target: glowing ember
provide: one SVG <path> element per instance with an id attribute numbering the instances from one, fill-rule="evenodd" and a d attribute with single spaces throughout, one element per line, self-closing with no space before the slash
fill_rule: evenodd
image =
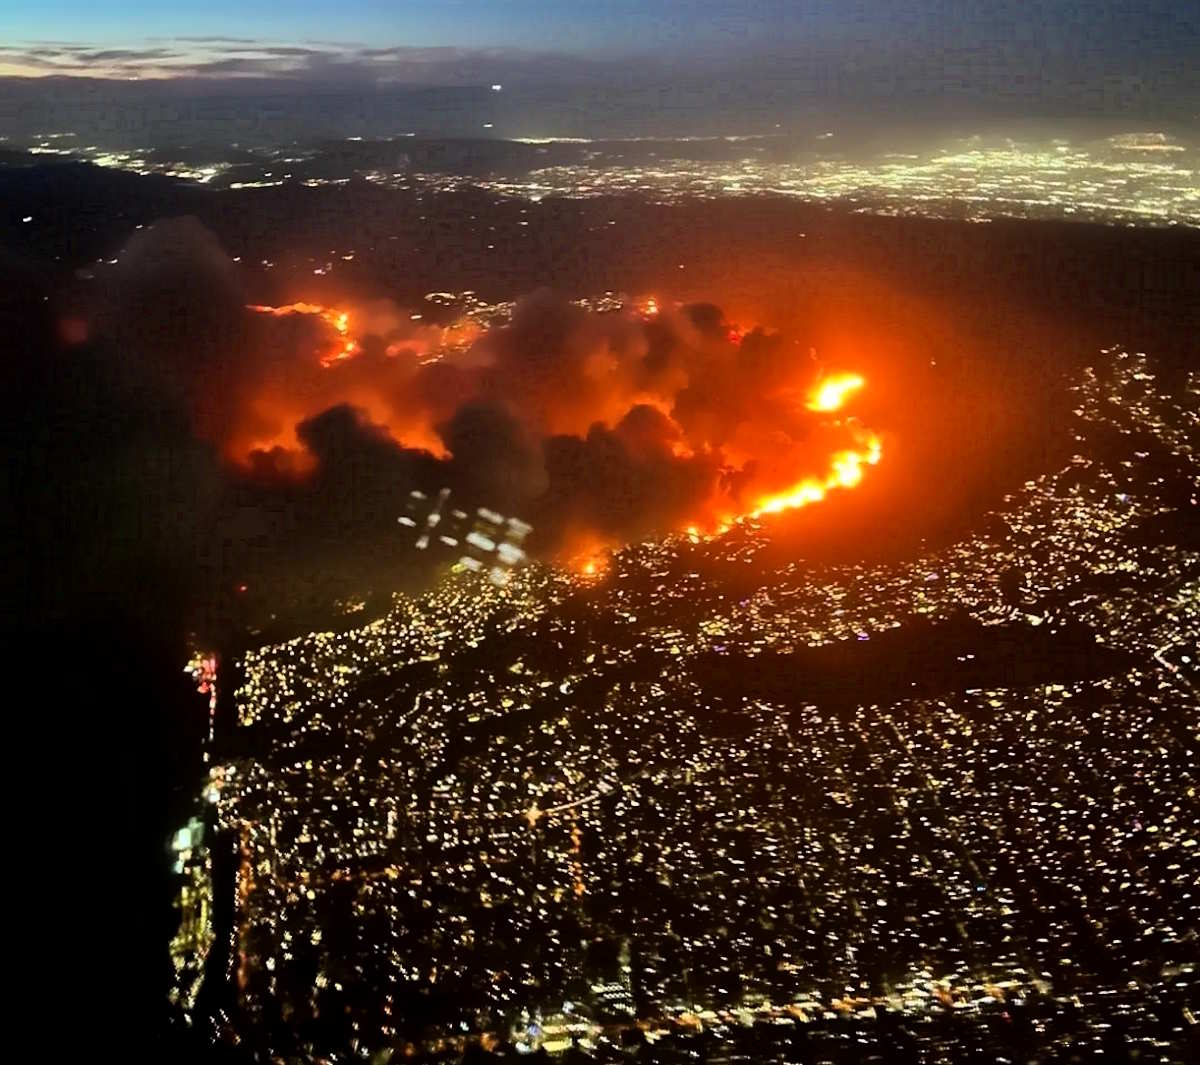
<path id="1" fill-rule="evenodd" d="M 610 557 L 606 549 L 600 548 L 595 548 L 567 557 L 566 563 L 567 568 L 573 571 L 579 576 L 586 579 L 595 579 L 605 574 L 609 566 Z"/>
<path id="2" fill-rule="evenodd" d="M 865 383 L 864 378 L 856 374 L 841 374 L 828 377 L 821 381 L 810 397 L 807 406 L 811 411 L 830 412 L 840 409 L 849 393 L 860 389 Z"/>

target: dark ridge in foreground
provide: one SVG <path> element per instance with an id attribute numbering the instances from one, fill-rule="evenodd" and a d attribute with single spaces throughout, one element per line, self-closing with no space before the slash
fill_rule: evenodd
<path id="1" fill-rule="evenodd" d="M 1052 631 L 1025 622 L 986 627 L 964 613 L 937 623 L 918 616 L 889 631 L 816 648 L 800 648 L 789 653 L 770 652 L 752 656 L 734 650 L 698 656 L 692 672 L 705 689 L 733 702 L 747 697 L 794 706 L 809 704 L 840 713 L 850 713 L 859 705 L 894 701 L 900 692 L 907 698 L 931 698 L 951 692 L 1097 680 L 1129 669 L 1133 659 L 1121 650 L 1096 643 L 1094 632 L 1086 626 L 1066 624 Z"/>

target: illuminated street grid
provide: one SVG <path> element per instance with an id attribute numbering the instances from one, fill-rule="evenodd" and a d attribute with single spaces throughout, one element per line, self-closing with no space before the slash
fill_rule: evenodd
<path id="1" fill-rule="evenodd" d="M 984 147 L 970 142 L 924 155 L 896 154 L 863 163 L 834 159 L 790 164 L 747 158 L 737 163 L 662 158 L 649 165 L 588 164 L 542 168 L 521 179 L 489 180 L 446 175 L 368 174 L 376 182 L 450 190 L 472 185 L 537 201 L 549 195 L 584 197 L 639 193 L 668 204 L 681 198 L 773 194 L 814 202 L 847 205 L 867 213 L 989 220 L 998 217 L 1200 225 L 1200 173 L 1187 161 L 1159 153 L 1114 153 L 1060 143 L 1048 147 L 1011 143 L 1004 147 Z"/>
<path id="2" fill-rule="evenodd" d="M 1157 132 L 1082 143 L 1061 139 L 1042 141 L 968 137 L 922 153 L 892 152 L 857 161 L 824 151 L 825 158 L 798 152 L 794 162 L 767 158 L 750 138 L 709 138 L 732 142 L 749 140 L 743 159 L 717 161 L 688 158 L 687 138 L 664 140 L 665 149 L 654 158 L 632 163 L 620 149 L 622 142 L 605 142 L 583 152 L 584 162 L 535 169 L 517 177 L 481 176 L 413 170 L 357 170 L 334 177 L 303 177 L 303 167 L 318 155 L 311 149 L 262 150 L 255 153 L 260 159 L 241 180 L 230 180 L 236 164 L 215 159 L 203 164 L 179 162 L 148 151 L 114 151 L 75 144 L 72 134 L 36 137 L 29 150 L 35 154 L 75 158 L 140 174 L 159 174 L 236 190 L 275 187 L 294 182 L 313 187 L 347 184 L 355 174 L 387 187 L 432 191 L 477 187 L 537 201 L 547 196 L 591 197 L 637 192 L 663 203 L 684 198 L 770 194 L 845 206 L 867 213 L 989 220 L 1001 217 L 1058 218 L 1157 225 L 1200 225 L 1200 176 L 1195 150 Z"/>
<path id="3" fill-rule="evenodd" d="M 413 1039 L 400 1018 L 420 1012 L 425 1050 L 459 1051 L 467 1040 L 510 1034 L 527 1048 L 602 1047 L 635 1013 L 652 1041 L 699 1028 L 720 1034 L 742 1022 L 867 1016 L 885 1005 L 917 1027 L 938 1013 L 985 1016 L 1022 1001 L 1049 1003 L 1038 1038 L 1098 1051 L 1115 1017 L 1144 1061 L 1183 1061 L 1184 1022 L 1158 1022 L 1152 1004 L 1169 993 L 1194 996 L 1198 901 L 1196 648 L 1200 645 L 1200 556 L 1142 531 L 1197 489 L 1200 378 L 1168 392 L 1145 357 L 1110 349 L 1077 385 L 1077 454 L 1063 470 L 1029 481 L 976 536 L 903 565 L 756 566 L 770 526 L 745 522 L 723 537 L 678 536 L 626 547 L 594 578 L 528 565 L 503 588 L 462 573 L 355 632 L 314 634 L 248 654 L 242 663 L 237 758 L 211 770 L 218 823 L 241 842 L 235 897 L 233 975 L 240 1030 L 303 1031 L 313 1017 L 337 1017 L 347 1043 L 365 1052 Z M 884 698 L 804 698 L 805 676 L 777 654 L 848 641 L 854 650 L 930 621 L 963 623 L 962 610 L 994 636 L 955 656 L 965 673 L 1004 658 L 1006 641 L 1063 639 L 1084 629 L 1088 654 L 1120 656 L 1081 679 L 1050 651 L 1045 659 L 1063 675 L 1031 682 L 958 681 L 911 696 L 891 684 Z M 997 576 L 1011 566 L 1022 573 L 1020 595 L 1003 596 Z M 1077 1018 L 1069 1034 L 1055 1034 L 1061 1010 Z M 733 684 L 711 670 L 727 655 Z"/>

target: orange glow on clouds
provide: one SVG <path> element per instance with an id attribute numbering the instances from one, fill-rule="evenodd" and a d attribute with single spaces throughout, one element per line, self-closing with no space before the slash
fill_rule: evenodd
<path id="1" fill-rule="evenodd" d="M 751 471 L 738 490 L 715 482 L 706 498 L 695 501 L 683 528 L 693 543 L 723 534 L 739 523 L 809 506 L 825 500 L 830 491 L 854 489 L 883 457 L 880 437 L 838 413 L 868 382 L 856 372 L 824 373 L 815 383 L 802 368 L 799 381 L 789 367 L 760 381 L 763 416 L 742 413 L 733 433 L 721 434 L 720 420 L 686 420 L 677 409 L 679 392 L 705 371 L 706 363 L 682 364 L 645 388 L 628 367 L 645 349 L 612 333 L 576 359 L 583 379 L 579 391 L 561 390 L 539 397 L 518 415 L 543 431 L 583 436 L 593 425 L 616 426 L 636 407 L 652 407 L 661 417 L 646 439 L 676 463 L 712 461 L 721 472 L 738 475 Z M 396 376 L 380 377 L 380 365 L 365 358 L 358 336 L 380 336 L 380 313 L 367 307 L 346 310 L 315 303 L 297 302 L 276 306 L 248 304 L 249 311 L 277 318 L 300 315 L 318 318 L 329 333 L 308 365 L 316 377 L 305 377 L 301 362 L 295 373 L 262 380 L 243 397 L 225 435 L 226 454 L 242 464 L 256 451 L 273 452 L 272 467 L 282 475 L 305 476 L 315 463 L 297 437 L 296 425 L 338 402 L 360 408 L 371 423 L 385 427 L 397 443 L 445 459 L 451 457 L 435 426 L 461 403 L 478 395 L 479 378 L 470 376 L 490 357 L 486 346 L 480 356 L 468 351 L 485 332 L 469 319 L 447 327 L 427 326 L 397 336 L 395 322 L 388 318 L 387 362 L 402 354 L 414 356 L 394 363 Z M 610 551 L 621 538 L 582 527 L 558 556 L 579 576 L 596 580 L 610 568 Z M 422 368 L 443 360 L 465 389 L 437 407 L 437 394 L 411 388 Z M 777 412 L 802 408 L 818 416 L 819 437 L 796 436 Z M 719 341 L 736 361 L 749 331 L 726 322 Z M 675 320 L 652 298 L 633 304 L 634 315 L 643 322 L 660 317 L 673 329 Z M 738 370 L 721 387 L 739 389 Z M 448 342 L 458 354 L 452 361 L 443 358 Z M 764 333 L 754 331 L 761 352 Z"/>
<path id="2" fill-rule="evenodd" d="M 315 304 L 297 302 L 281 306 L 247 305 L 247 309 L 259 313 L 269 314 L 276 317 L 288 316 L 296 314 L 317 316 L 334 330 L 337 338 L 332 346 L 320 356 L 321 365 L 327 367 L 337 362 L 353 357 L 359 350 L 358 342 L 348 336 L 349 330 L 349 313 Z"/>

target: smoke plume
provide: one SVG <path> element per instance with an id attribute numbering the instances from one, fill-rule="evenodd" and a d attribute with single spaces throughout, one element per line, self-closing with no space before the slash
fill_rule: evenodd
<path id="1" fill-rule="evenodd" d="M 568 550 L 581 531 L 605 544 L 688 526 L 715 528 L 736 518 L 816 501 L 827 488 L 857 484 L 862 463 L 878 459 L 878 441 L 842 410 L 814 408 L 813 393 L 826 373 L 802 339 L 757 327 L 745 332 L 710 303 L 658 308 L 654 303 L 598 314 L 544 289 L 519 300 L 508 324 L 485 331 L 470 321 L 437 324 L 387 301 L 266 305 L 253 302 L 215 237 L 191 218 L 166 220 L 137 233 L 122 254 L 95 317 L 97 329 L 127 355 L 130 375 L 188 409 L 194 434 L 219 452 L 238 491 L 287 499 L 290 528 L 301 538 L 308 524 L 339 524 L 327 534 L 353 537 L 366 528 L 385 528 L 410 488 L 450 485 L 471 503 L 490 505 L 534 523 L 545 551 Z M 833 408 L 862 381 L 846 378 Z"/>

